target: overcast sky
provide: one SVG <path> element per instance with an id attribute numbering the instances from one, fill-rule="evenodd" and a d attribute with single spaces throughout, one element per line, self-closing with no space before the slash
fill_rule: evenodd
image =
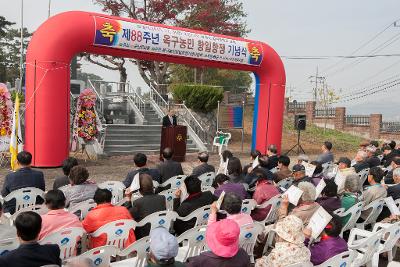
<path id="1" fill-rule="evenodd" d="M 391 23 L 400 19 L 400 0 L 333 0 L 329 1 L 313 0 L 245 0 L 244 5 L 248 16 L 247 20 L 251 32 L 247 38 L 263 41 L 269 44 L 282 56 L 320 56 L 349 55 L 355 50 L 382 30 Z M 375 58 L 364 60 L 357 64 L 358 59 L 344 60 L 333 59 L 319 60 L 295 60 L 283 59 L 286 68 L 287 82 L 293 89 L 286 94 L 300 101 L 311 98 L 312 86 L 307 78 L 315 73 L 318 66 L 321 75 L 325 75 L 328 83 L 332 88 L 347 94 L 399 74 L 400 57 L 389 58 Z M 386 91 L 357 100 L 338 104 L 346 106 L 351 113 L 384 113 L 384 119 L 400 119 L 400 110 L 397 96 L 400 91 L 399 87 L 394 87 Z M 400 54 L 400 40 L 396 39 L 396 35 L 400 35 L 400 27 L 391 27 L 372 42 L 356 53 L 356 55 L 366 55 L 375 49 L 395 41 L 385 48 L 371 54 Z M 48 0 L 25 0 L 24 24 L 30 31 L 34 31 L 37 27 L 47 19 L 48 5 Z M 93 4 L 92 0 L 52 0 L 51 15 L 70 10 L 79 10 L 101 12 L 100 8 Z M 20 6 L 21 0 L 0 0 L 0 15 L 5 16 L 8 20 L 20 23 Z M 87 63 L 83 65 L 84 71 L 99 74 L 107 80 L 119 80 L 118 74 Z M 144 87 L 144 83 L 136 71 L 135 67 L 131 67 L 128 78 L 134 85 Z M 339 61 L 337 65 L 330 69 L 326 69 Z"/>

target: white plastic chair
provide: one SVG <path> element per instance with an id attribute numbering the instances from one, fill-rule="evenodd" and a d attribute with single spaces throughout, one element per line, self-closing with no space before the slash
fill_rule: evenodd
<path id="1" fill-rule="evenodd" d="M 71 208 L 68 209 L 69 212 L 75 214 L 76 214 L 79 216 L 80 220 L 83 220 L 86 216 L 88 212 L 92 209 L 97 206 L 93 199 L 88 199 L 90 200 L 83 201 L 79 203 L 78 203 Z"/>
<path id="2" fill-rule="evenodd" d="M 176 189 L 167 189 L 169 190 L 165 190 L 159 193 L 159 195 L 161 195 L 165 196 L 166 202 L 166 209 L 169 211 L 173 211 L 173 206 L 175 195 L 175 193 Z"/>
<path id="3" fill-rule="evenodd" d="M 257 202 L 253 199 L 246 199 L 242 201 L 242 203 L 241 212 L 246 214 L 250 214 L 253 209 L 257 206 Z"/>
<path id="4" fill-rule="evenodd" d="M 396 200 L 395 199 L 395 203 L 398 208 L 400 208 L 400 198 Z"/>
<path id="5" fill-rule="evenodd" d="M 177 217 L 177 219 L 184 221 L 189 221 L 193 219 L 194 218 L 196 218 L 195 227 L 198 226 L 207 225 L 210 213 L 211 213 L 211 207 L 210 205 L 206 205 L 206 206 L 201 207 L 193 211 L 188 215 L 184 217 Z"/>
<path id="6" fill-rule="evenodd" d="M 269 212 L 264 220 L 262 221 L 263 225 L 274 223 L 278 218 L 278 214 L 281 203 L 281 195 L 278 195 L 261 204 L 256 206 L 256 208 L 261 208 L 259 209 L 268 208 L 266 207 L 270 206 L 270 208 Z"/>
<path id="7" fill-rule="evenodd" d="M 350 266 L 350 265 L 354 258 L 356 253 L 351 250 L 338 254 L 319 265 L 316 265 L 316 267 L 334 267 L 341 266 L 345 267 L 346 266 Z"/>
<path id="8" fill-rule="evenodd" d="M 18 248 L 19 244 L 19 241 L 17 237 L 13 238 L 11 238 L 0 240 L 0 256 L 1 256 L 7 252 L 15 249 Z"/>
<path id="9" fill-rule="evenodd" d="M 299 263 L 297 263 L 290 265 L 285 266 L 287 267 L 313 267 L 313 264 L 310 262 L 303 262 Z"/>
<path id="10" fill-rule="evenodd" d="M 215 192 L 215 188 L 211 186 L 201 186 L 201 190 L 202 192 L 211 191 L 209 192 L 213 193 Z"/>
<path id="11" fill-rule="evenodd" d="M 178 216 L 176 212 L 170 211 L 160 211 L 151 214 L 147 216 L 140 221 L 138 222 L 136 227 L 142 227 L 150 222 L 151 226 L 151 227 L 150 231 L 157 227 L 163 227 L 169 230 L 173 221 L 175 221 Z"/>
<path id="12" fill-rule="evenodd" d="M 4 198 L 4 202 L 8 202 L 12 200 L 13 199 L 15 199 L 16 203 L 15 210 L 16 212 L 22 209 L 36 204 L 36 200 L 38 196 L 39 197 L 43 198 L 44 192 L 40 189 L 33 187 L 25 187 L 27 188 L 23 188 L 13 191 L 5 197 Z"/>
<path id="13" fill-rule="evenodd" d="M 377 253 L 374 254 L 373 261 L 373 266 L 378 266 L 379 258 L 379 254 L 381 254 L 387 252 L 388 256 L 388 262 L 392 262 L 397 248 L 396 245 L 400 238 L 400 222 L 398 222 L 393 224 L 385 223 L 376 223 L 374 226 L 372 233 L 374 233 L 382 229 L 383 229 L 383 231 L 381 239 Z"/>
<path id="14" fill-rule="evenodd" d="M 126 248 L 116 254 L 120 257 L 127 257 L 129 258 L 123 260 L 112 263 L 111 262 L 111 267 L 122 267 L 129 266 L 144 267 L 146 263 L 147 256 L 147 252 L 149 251 L 150 244 L 150 240 L 149 236 L 140 239 L 136 241 L 130 245 Z M 130 254 L 134 252 L 136 252 L 136 256 L 131 258 Z"/>
<path id="15" fill-rule="evenodd" d="M 206 226 L 202 225 L 203 226 L 197 226 L 182 233 L 177 239 L 179 244 L 182 244 L 183 246 L 179 248 L 178 255 L 176 258 L 177 261 L 185 262 L 187 258 L 198 255 L 203 251 L 207 250 L 206 239 Z"/>
<path id="16" fill-rule="evenodd" d="M 360 178 L 361 184 L 362 185 L 364 184 L 368 177 L 368 174 L 370 169 L 368 168 L 361 170 L 358 174 Z"/>
<path id="17" fill-rule="evenodd" d="M 32 211 L 40 215 L 46 214 L 49 210 L 44 204 L 37 205 L 35 204 L 21 209 L 19 210 L 9 217 L 9 219 L 12 225 L 18 215 L 23 212 L 30 211 Z"/>
<path id="18" fill-rule="evenodd" d="M 378 217 L 382 211 L 385 201 L 382 199 L 378 199 L 365 206 L 364 206 L 362 211 L 365 211 L 370 210 L 370 212 L 367 218 L 361 223 L 356 223 L 356 227 L 362 229 L 366 228 L 365 227 L 365 225 L 367 225 L 371 224 L 373 228 L 374 223 L 375 224 Z"/>
<path id="19" fill-rule="evenodd" d="M 125 186 L 122 182 L 118 181 L 107 181 L 102 183 L 101 183 L 97 186 L 100 188 L 109 190 L 112 194 L 112 202 L 110 202 L 114 205 L 122 205 L 124 201 L 124 192 Z"/>
<path id="20" fill-rule="evenodd" d="M 372 266 L 372 261 L 374 254 L 378 251 L 380 239 L 384 230 L 380 230 L 376 232 L 372 233 L 368 231 L 356 228 L 353 228 L 350 233 L 350 236 L 348 242 L 348 247 L 356 253 L 353 261 L 351 265 L 353 267 L 359 267 L 367 264 L 367 267 Z M 361 237 L 361 239 L 357 238 Z"/>
<path id="21" fill-rule="evenodd" d="M 287 189 L 292 185 L 293 181 L 293 179 L 289 178 L 285 178 L 287 179 L 284 179 L 278 182 L 276 185 L 278 188 L 281 187 Z"/>
<path id="22" fill-rule="evenodd" d="M 335 211 L 334 212 L 334 213 L 343 219 L 345 217 L 350 214 L 350 217 L 345 225 L 343 227 L 340 236 L 343 237 L 343 233 L 348 230 L 350 230 L 356 226 L 356 223 L 361 214 L 361 211 L 363 207 L 363 202 L 358 202 L 346 211 L 344 211 L 344 208 L 339 209 Z"/>
<path id="23" fill-rule="evenodd" d="M 93 262 L 94 266 L 99 267 L 109 267 L 110 265 L 111 256 L 115 256 L 118 250 L 115 246 L 107 245 L 103 246 L 92 249 L 76 257 L 68 259 L 66 262 L 85 262 L 89 261 Z"/>
<path id="24" fill-rule="evenodd" d="M 108 223 L 104 225 L 88 236 L 93 237 L 98 237 L 102 235 L 102 234 L 106 234 L 107 238 L 106 245 L 111 245 L 121 249 L 124 247 L 125 243 L 128 239 L 130 231 L 136 227 L 136 222 L 132 220 L 128 219 L 122 219 L 124 220 L 119 220 Z"/>
<path id="25" fill-rule="evenodd" d="M 400 262 L 395 261 L 397 262 L 393 261 L 391 262 L 386 266 L 389 267 L 400 267 Z"/>
<path id="26" fill-rule="evenodd" d="M 251 262 L 252 263 L 254 263 L 254 247 L 256 243 L 258 235 L 261 234 L 264 229 L 264 226 L 258 223 L 255 223 L 251 224 L 243 225 L 240 229 L 239 246 L 245 250 L 248 254 L 250 256 Z"/>
<path id="27" fill-rule="evenodd" d="M 215 172 L 208 172 L 203 174 L 198 177 L 201 181 L 202 182 L 202 186 L 212 186 L 212 184 L 214 180 L 215 176 Z"/>
<path id="28" fill-rule="evenodd" d="M 223 149 L 225 146 L 225 150 L 228 149 L 228 144 L 231 138 L 231 133 L 225 133 L 221 131 L 217 131 L 216 134 L 216 135 L 213 140 L 213 149 L 215 146 L 218 150 L 219 155 L 221 155 Z M 222 143 L 220 140 L 220 135 L 223 135 L 224 137 Z"/>
<path id="29" fill-rule="evenodd" d="M 76 256 L 78 242 L 82 239 L 82 237 L 85 232 L 83 228 L 77 227 L 71 227 L 73 228 L 62 229 L 56 232 L 50 234 L 38 242 L 42 245 L 47 244 L 55 244 L 59 246 L 60 250 L 60 258 L 63 260 L 71 257 Z"/>
<path id="30" fill-rule="evenodd" d="M 166 187 L 170 185 L 171 186 L 170 189 L 178 189 L 180 187 L 187 176 L 185 175 L 177 175 L 172 177 L 160 185 L 160 187 Z"/>

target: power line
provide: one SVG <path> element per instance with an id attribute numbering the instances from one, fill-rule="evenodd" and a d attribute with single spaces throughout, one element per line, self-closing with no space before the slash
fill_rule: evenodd
<path id="1" fill-rule="evenodd" d="M 381 83 L 385 81 L 383 81 L 378 85 L 372 86 L 374 87 L 364 88 L 362 89 L 352 93 L 346 95 L 346 94 L 342 97 L 345 98 L 352 97 L 358 95 L 366 93 L 372 91 L 372 90 L 387 86 L 393 83 L 399 82 L 400 80 L 400 78 L 387 82 L 383 83 Z"/>

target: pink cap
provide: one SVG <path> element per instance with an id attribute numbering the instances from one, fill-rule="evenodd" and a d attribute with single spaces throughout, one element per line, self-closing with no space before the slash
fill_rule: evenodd
<path id="1" fill-rule="evenodd" d="M 236 255 L 239 249 L 239 241 L 240 229 L 238 225 L 235 221 L 228 219 L 223 220 L 219 221 L 212 224 L 207 227 L 206 236 L 206 241 L 208 246 L 215 255 L 222 257 L 228 258 L 232 257 Z"/>

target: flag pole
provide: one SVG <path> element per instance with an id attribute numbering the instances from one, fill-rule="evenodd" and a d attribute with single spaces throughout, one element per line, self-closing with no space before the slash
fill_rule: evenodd
<path id="1" fill-rule="evenodd" d="M 20 81 L 20 85 L 18 89 L 18 92 L 21 92 L 22 88 L 23 80 L 23 54 L 24 50 L 23 43 L 24 39 L 23 32 L 24 27 L 23 24 L 23 18 L 24 0 L 21 0 L 21 30 L 21 34 L 20 39 L 21 37 L 20 52 L 20 71 L 19 75 Z"/>

